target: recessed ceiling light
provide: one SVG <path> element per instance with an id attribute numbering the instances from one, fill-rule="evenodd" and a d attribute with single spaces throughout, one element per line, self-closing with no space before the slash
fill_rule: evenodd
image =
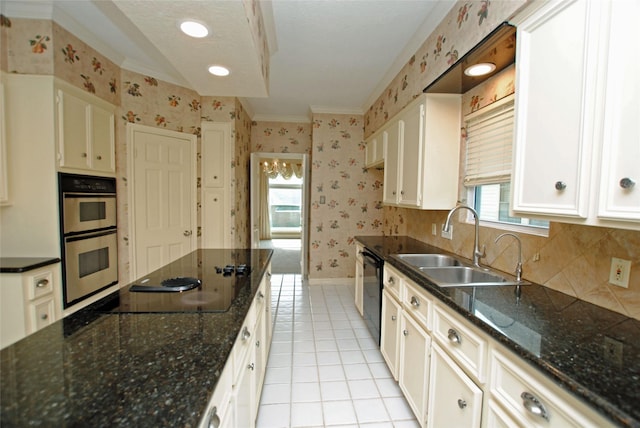
<path id="1" fill-rule="evenodd" d="M 194 21 L 188 20 L 180 23 L 180 28 L 183 33 L 195 38 L 201 38 L 206 37 L 209 33 L 207 28 L 204 24 Z"/>
<path id="2" fill-rule="evenodd" d="M 496 66 L 492 63 L 479 63 L 468 67 L 464 71 L 465 74 L 469 76 L 480 76 L 488 74 L 495 70 Z"/>
<path id="3" fill-rule="evenodd" d="M 229 69 L 225 67 L 217 65 L 213 65 L 208 68 L 210 73 L 216 76 L 222 76 L 220 77 L 228 76 L 230 73 Z"/>

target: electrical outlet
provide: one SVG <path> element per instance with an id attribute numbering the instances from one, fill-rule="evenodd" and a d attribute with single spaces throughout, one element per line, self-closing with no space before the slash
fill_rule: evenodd
<path id="1" fill-rule="evenodd" d="M 432 223 L 432 234 L 433 236 L 437 236 L 437 225 L 436 223 Z"/>
<path id="2" fill-rule="evenodd" d="M 630 272 L 631 262 L 628 260 L 621 259 L 613 257 L 611 260 L 611 266 L 610 270 L 609 283 L 621 287 L 628 288 Z"/>
<path id="3" fill-rule="evenodd" d="M 536 262 L 540 260 L 540 254 L 541 253 L 538 252 L 534 253 L 532 260 L 534 262 Z"/>
<path id="4" fill-rule="evenodd" d="M 452 240 L 453 228 L 453 226 L 451 225 L 449 226 L 449 230 L 447 231 L 444 230 L 444 225 L 442 225 L 441 228 L 441 236 L 446 239 Z"/>
<path id="5" fill-rule="evenodd" d="M 619 366 L 622 366 L 623 360 L 623 343 L 617 340 L 607 336 L 604 336 L 604 356 L 605 360 L 609 361 Z"/>

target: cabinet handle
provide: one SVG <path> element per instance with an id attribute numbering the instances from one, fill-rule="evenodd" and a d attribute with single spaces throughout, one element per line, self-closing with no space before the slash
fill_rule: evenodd
<path id="1" fill-rule="evenodd" d="M 390 277 L 388 280 L 388 282 L 390 285 L 394 285 L 395 283 L 394 277 Z"/>
<path id="2" fill-rule="evenodd" d="M 404 336 L 408 336 L 409 333 L 408 330 L 404 329 L 406 330 L 403 330 L 403 334 Z"/>
<path id="3" fill-rule="evenodd" d="M 255 367 L 254 363 L 252 363 L 248 365 L 247 368 L 253 371 L 255 368 Z"/>
<path id="4" fill-rule="evenodd" d="M 247 340 L 251 337 L 251 334 L 246 326 L 245 326 L 242 331 L 242 340 L 246 341 Z"/>
<path id="5" fill-rule="evenodd" d="M 463 409 L 467 407 L 467 405 L 466 401 L 462 399 L 458 399 L 457 402 L 460 409 Z"/>
<path id="6" fill-rule="evenodd" d="M 219 428 L 221 422 L 219 417 L 217 414 L 217 408 L 215 405 L 210 411 L 208 417 L 208 428 Z"/>
<path id="7" fill-rule="evenodd" d="M 626 178 L 622 178 L 619 183 L 620 187 L 624 189 L 630 189 L 634 187 L 635 183 L 636 182 L 632 179 L 628 177 L 624 177 Z"/>
<path id="8" fill-rule="evenodd" d="M 562 181 L 557 181 L 555 184 L 555 189 L 559 191 L 562 191 L 566 189 L 566 183 Z"/>
<path id="9" fill-rule="evenodd" d="M 457 332 L 457 331 L 453 329 L 449 329 L 448 332 L 448 339 L 452 342 L 457 344 L 461 344 L 461 338 Z"/>
<path id="10" fill-rule="evenodd" d="M 521 397 L 523 401 L 523 405 L 528 411 L 534 415 L 539 416 L 548 421 L 549 421 L 549 416 L 548 412 L 545 407 L 537 397 L 530 393 L 525 391 L 526 392 L 522 392 Z"/>
<path id="11" fill-rule="evenodd" d="M 41 316 L 42 321 L 43 320 L 47 320 L 49 316 L 48 315 L 47 313 L 43 314 Z"/>
<path id="12" fill-rule="evenodd" d="M 98 160 L 102 160 L 102 156 L 100 155 L 99 155 L 95 158 Z"/>
<path id="13" fill-rule="evenodd" d="M 45 278 L 46 279 L 41 279 L 35 284 L 36 288 L 42 288 L 46 287 L 49 283 L 49 280 Z"/>
<path id="14" fill-rule="evenodd" d="M 260 291 L 259 291 L 257 296 L 260 301 L 262 299 L 266 296 Z"/>
<path id="15" fill-rule="evenodd" d="M 420 306 L 420 302 L 418 298 L 416 296 L 412 296 L 410 301 L 411 305 L 415 307 L 419 307 Z"/>
<path id="16" fill-rule="evenodd" d="M 392 321 L 396 321 L 397 320 L 397 316 L 393 315 L 392 314 L 391 319 Z"/>
<path id="17" fill-rule="evenodd" d="M 272 275 L 271 272 L 268 271 L 267 273 L 267 277 L 270 278 L 271 278 Z"/>
<path id="18" fill-rule="evenodd" d="M 260 340 L 257 340 L 256 343 L 256 347 L 259 348 L 260 346 Z"/>

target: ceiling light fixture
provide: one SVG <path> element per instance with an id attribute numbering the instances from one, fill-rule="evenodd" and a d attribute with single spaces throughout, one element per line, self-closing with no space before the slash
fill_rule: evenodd
<path id="1" fill-rule="evenodd" d="M 490 73 L 496 69 L 496 65 L 492 63 L 479 63 L 470 66 L 464 70 L 464 74 L 470 76 L 480 76 L 485 75 Z"/>
<path id="2" fill-rule="evenodd" d="M 230 74 L 230 70 L 225 67 L 217 65 L 213 65 L 209 67 L 208 71 L 213 75 L 222 77 L 227 76 Z"/>
<path id="3" fill-rule="evenodd" d="M 209 33 L 208 28 L 204 24 L 191 20 L 187 20 L 180 23 L 180 28 L 182 32 L 189 36 L 196 38 L 202 38 L 206 37 Z"/>

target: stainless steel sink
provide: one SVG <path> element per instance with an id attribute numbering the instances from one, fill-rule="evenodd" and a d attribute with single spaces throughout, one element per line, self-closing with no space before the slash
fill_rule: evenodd
<path id="1" fill-rule="evenodd" d="M 474 266 L 469 263 L 465 263 L 454 257 L 442 254 L 397 254 L 392 256 L 402 261 L 419 272 L 426 278 L 438 286 L 443 287 L 461 287 L 523 285 L 528 283 L 524 281 L 518 281 L 513 277 L 486 268 Z"/>
<path id="2" fill-rule="evenodd" d="M 518 283 L 508 278 L 484 269 L 472 267 L 460 266 L 454 267 L 419 268 L 422 273 L 438 285 L 442 287 L 463 286 L 485 286 L 508 285 L 515 285 Z"/>
<path id="3" fill-rule="evenodd" d="M 443 254 L 397 254 L 395 257 L 419 269 L 426 268 L 430 268 L 450 266 L 462 266 L 461 262 L 454 258 Z"/>

